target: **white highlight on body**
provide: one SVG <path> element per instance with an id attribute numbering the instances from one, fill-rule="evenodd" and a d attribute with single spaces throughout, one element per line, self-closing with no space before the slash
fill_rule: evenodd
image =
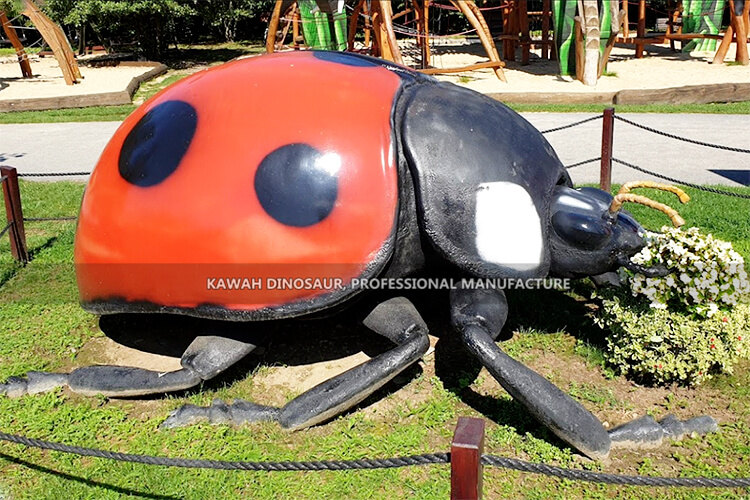
<path id="1" fill-rule="evenodd" d="M 475 220 L 476 236 L 476 247 L 481 258 L 487 262 L 504 266 L 519 271 L 531 271 L 541 264 L 544 248 L 541 221 L 531 197 L 527 191 L 520 185 L 508 182 L 490 182 L 479 184 L 476 194 L 476 216 Z"/>

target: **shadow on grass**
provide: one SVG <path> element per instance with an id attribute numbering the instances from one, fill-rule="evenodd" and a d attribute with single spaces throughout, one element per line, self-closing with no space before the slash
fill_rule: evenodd
<path id="1" fill-rule="evenodd" d="M 0 287 L 12 279 L 25 265 L 15 261 L 15 264 L 12 265 L 7 269 L 0 270 Z M 40 252 L 53 246 L 58 239 L 58 236 L 53 236 L 43 243 L 31 249 L 28 249 L 29 261 L 33 260 L 35 256 L 39 254 Z"/>
<path id="2" fill-rule="evenodd" d="M 119 494 L 125 496 L 132 496 L 140 498 L 159 500 L 177 500 L 179 497 L 148 493 L 112 485 L 92 480 L 62 472 L 46 467 L 15 457 L 0 452 L 0 458 L 7 461 L 41 473 L 53 475 L 69 481 L 73 481 L 93 487 L 105 489 Z"/>

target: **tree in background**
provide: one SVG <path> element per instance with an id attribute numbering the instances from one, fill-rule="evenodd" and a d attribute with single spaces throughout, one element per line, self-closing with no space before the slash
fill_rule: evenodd
<path id="1" fill-rule="evenodd" d="M 261 19 L 263 13 L 273 9 L 274 0 L 47 0 L 43 8 L 57 23 L 81 27 L 86 25 L 108 51 L 125 47 L 146 58 L 157 58 L 164 53 L 170 43 L 195 43 L 205 41 L 233 41 L 239 39 L 260 39 L 266 24 Z"/>
<path id="2" fill-rule="evenodd" d="M 265 28 L 265 22 L 262 18 L 263 14 L 272 10 L 275 2 L 274 0 L 187 0 L 202 21 L 197 23 L 199 26 L 203 23 L 212 29 L 223 41 L 232 42 L 240 39 L 259 38 Z"/>

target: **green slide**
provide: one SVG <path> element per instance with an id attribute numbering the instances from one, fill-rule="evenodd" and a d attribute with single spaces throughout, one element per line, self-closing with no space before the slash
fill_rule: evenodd
<path id="1" fill-rule="evenodd" d="M 324 50 L 334 50 L 345 51 L 347 46 L 347 16 L 345 10 L 337 11 L 339 2 L 334 1 L 298 0 L 302 22 L 302 29 L 306 45 L 313 49 Z"/>
<path id="2" fill-rule="evenodd" d="M 683 33 L 691 33 L 718 34 L 720 31 L 723 12 L 725 5 L 725 0 L 685 0 L 683 3 Z M 683 52 L 699 51 L 715 51 L 717 46 L 717 40 L 711 39 L 694 39 L 685 44 L 682 49 Z"/>

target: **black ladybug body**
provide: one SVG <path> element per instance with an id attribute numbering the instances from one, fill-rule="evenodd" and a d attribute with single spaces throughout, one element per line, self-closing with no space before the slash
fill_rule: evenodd
<path id="1" fill-rule="evenodd" d="M 408 276 L 433 259 L 473 278 L 541 278 L 553 274 L 576 277 L 613 271 L 643 246 L 642 227 L 617 209 L 610 194 L 594 189 L 576 190 L 548 141 L 524 119 L 496 100 L 377 59 L 351 54 L 295 51 L 238 61 L 188 77 L 153 97 L 124 122 L 105 150 L 87 188 L 82 205 L 74 253 L 82 305 L 95 313 L 170 312 L 223 320 L 257 322 L 330 311 L 360 292 L 355 280 Z M 363 324 L 394 342 L 396 347 L 313 388 L 278 409 L 243 401 L 202 408 L 186 405 L 164 422 L 166 427 L 204 420 L 235 423 L 271 419 L 290 429 L 317 424 L 352 407 L 420 358 L 429 347 L 426 325 L 410 301 L 397 296 L 378 305 Z M 593 458 L 608 455 L 611 439 L 597 418 L 545 379 L 506 355 L 495 343 L 508 313 L 503 290 L 455 289 L 450 295 L 452 323 L 463 342 L 508 392 L 557 435 Z M 136 368 L 100 366 L 82 367 L 69 374 L 34 374 L 29 380 L 0 386 L 9 393 L 39 392 L 61 384 L 87 395 L 132 396 L 186 389 L 215 376 L 255 349 L 255 345 L 216 326 L 190 343 L 182 358 L 182 369 L 168 374 Z M 310 286 L 284 288 L 263 286 L 265 279 L 286 277 Z M 212 288 L 211 276 L 228 278 Z"/>

